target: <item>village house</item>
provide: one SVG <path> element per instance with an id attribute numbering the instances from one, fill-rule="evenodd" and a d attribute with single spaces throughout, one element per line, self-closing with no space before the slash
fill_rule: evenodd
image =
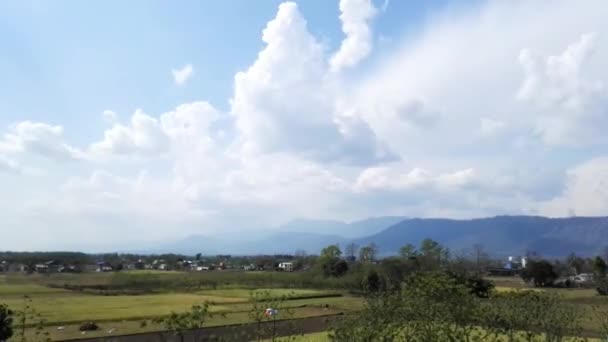
<path id="1" fill-rule="evenodd" d="M 279 262 L 278 268 L 282 271 L 288 272 L 292 272 L 294 270 L 294 266 L 292 262 L 281 262 L 280 264 Z"/>
<path id="2" fill-rule="evenodd" d="M 103 261 L 97 263 L 97 267 L 96 271 L 99 272 L 109 272 L 113 271 L 113 268 L 111 264 L 107 262 Z"/>

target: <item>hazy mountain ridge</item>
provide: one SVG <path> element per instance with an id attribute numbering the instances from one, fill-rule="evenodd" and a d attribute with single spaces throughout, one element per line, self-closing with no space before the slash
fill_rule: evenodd
<path id="1" fill-rule="evenodd" d="M 399 248 L 406 243 L 417 245 L 425 238 L 431 238 L 449 247 L 454 251 L 470 250 L 474 244 L 482 244 L 487 251 L 495 255 L 522 254 L 529 250 L 547 256 L 562 256 L 572 252 L 584 255 L 590 255 L 598 252 L 608 245 L 608 217 L 585 217 L 551 218 L 536 216 L 496 216 L 498 217 L 463 220 L 441 219 L 408 219 L 389 227 L 381 232 L 370 236 L 355 240 L 356 244 L 364 245 L 372 242 L 378 244 L 381 254 L 392 254 L 397 253 Z"/>
<path id="2" fill-rule="evenodd" d="M 335 235 L 342 236 L 346 238 L 357 238 L 374 234 L 379 232 L 394 224 L 402 221 L 406 217 L 398 216 L 383 216 L 379 217 L 373 217 L 348 223 L 336 220 L 296 219 L 282 225 L 277 228 L 278 231 L 303 232 L 325 235 Z"/>
<path id="3" fill-rule="evenodd" d="M 311 254 L 316 254 L 324 247 L 330 244 L 339 243 L 344 246 L 352 241 L 361 246 L 374 242 L 378 247 L 381 255 L 396 254 L 401 246 L 407 243 L 418 245 L 424 238 L 431 238 L 441 243 L 457 253 L 471 249 L 474 244 L 481 244 L 491 255 L 500 256 L 525 253 L 529 250 L 545 256 L 563 256 L 573 252 L 583 255 L 591 255 L 599 252 L 608 245 L 608 217 L 586 217 L 552 218 L 536 216 L 498 216 L 496 217 L 462 220 L 450 219 L 424 219 L 418 218 L 401 220 L 397 217 L 378 217 L 349 223 L 327 220 L 294 220 L 273 231 L 254 231 L 231 235 L 195 236 L 156 248 L 155 252 L 174 252 L 188 254 L 202 253 L 209 254 L 292 254 L 297 250 L 304 250 Z M 387 225 L 382 229 L 381 224 Z"/>

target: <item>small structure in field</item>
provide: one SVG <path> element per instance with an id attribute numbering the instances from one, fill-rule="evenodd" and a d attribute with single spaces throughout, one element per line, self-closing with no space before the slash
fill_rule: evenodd
<path id="1" fill-rule="evenodd" d="M 113 268 L 110 263 L 103 261 L 97 263 L 97 267 L 96 271 L 99 272 L 109 272 L 113 271 Z"/>
<path id="2" fill-rule="evenodd" d="M 281 262 L 278 267 L 280 270 L 288 272 L 292 272 L 294 270 L 294 266 L 292 262 Z"/>

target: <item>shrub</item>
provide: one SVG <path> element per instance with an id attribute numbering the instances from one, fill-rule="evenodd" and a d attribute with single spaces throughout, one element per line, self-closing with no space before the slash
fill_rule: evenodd
<path id="1" fill-rule="evenodd" d="M 549 261 L 543 260 L 538 261 L 530 261 L 527 267 L 522 271 L 521 276 L 524 281 L 533 283 L 534 286 L 539 287 L 545 287 L 552 286 L 554 282 L 558 276 L 554 269 L 553 265 Z"/>
<path id="2" fill-rule="evenodd" d="M 99 330 L 100 327 L 94 322 L 86 322 L 82 324 L 81 324 L 79 328 L 80 331 L 94 331 Z"/>
<path id="3" fill-rule="evenodd" d="M 13 334 L 13 311 L 11 310 L 5 305 L 0 304 L 0 341 L 5 341 L 9 339 Z"/>

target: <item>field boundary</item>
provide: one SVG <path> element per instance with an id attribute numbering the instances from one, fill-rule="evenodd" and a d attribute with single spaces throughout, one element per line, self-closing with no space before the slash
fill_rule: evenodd
<path id="1" fill-rule="evenodd" d="M 184 333 L 183 339 L 171 332 L 167 331 L 151 332 L 89 338 L 68 339 L 62 341 L 79 342 L 139 342 L 158 341 L 175 342 L 179 341 L 188 342 L 208 341 L 214 338 L 221 337 L 237 337 L 240 339 L 248 340 L 255 337 L 255 332 L 258 327 L 257 323 L 241 323 L 209 327 L 205 327 L 200 329 L 189 330 Z M 283 336 L 316 333 L 328 330 L 330 324 L 345 314 L 339 313 L 312 317 L 293 319 L 287 319 L 263 322 L 260 324 L 267 329 L 275 323 L 277 336 Z M 297 329 L 292 329 L 292 324 L 296 325 Z"/>

